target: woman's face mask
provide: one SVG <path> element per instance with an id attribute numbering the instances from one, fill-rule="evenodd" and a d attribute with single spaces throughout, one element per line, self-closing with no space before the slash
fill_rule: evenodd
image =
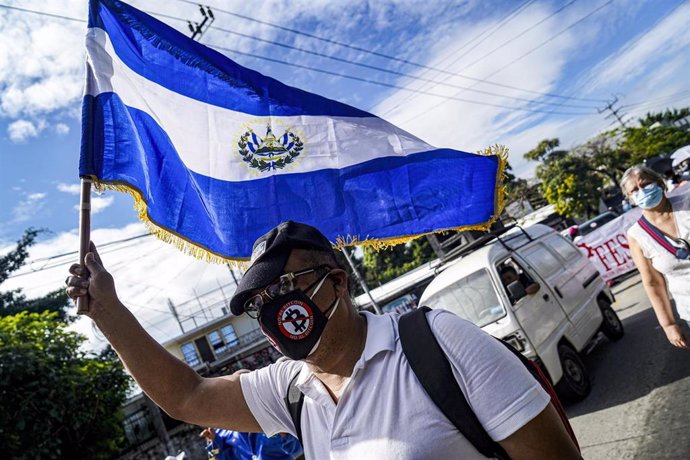
<path id="1" fill-rule="evenodd" d="M 323 332 L 328 321 L 336 311 L 340 300 L 338 296 L 324 314 L 312 300 L 330 274 L 326 274 L 319 281 L 311 296 L 307 296 L 302 290 L 296 289 L 265 303 L 262 307 L 258 319 L 262 331 L 273 345 L 285 356 L 294 360 L 302 360 L 315 352 L 319 344 Z"/>
<path id="2" fill-rule="evenodd" d="M 652 209 L 660 204 L 664 196 L 664 192 L 660 185 L 656 183 L 651 183 L 642 187 L 641 187 L 635 192 L 632 195 L 636 205 L 643 209 Z"/>

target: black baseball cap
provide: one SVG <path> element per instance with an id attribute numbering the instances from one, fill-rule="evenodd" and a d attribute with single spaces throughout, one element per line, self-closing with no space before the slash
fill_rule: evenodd
<path id="1" fill-rule="evenodd" d="M 238 284 L 237 288 L 230 302 L 230 308 L 233 314 L 240 315 L 244 312 L 244 304 L 252 291 L 266 286 L 283 274 L 284 267 L 293 249 L 307 249 L 333 253 L 333 247 L 329 240 L 317 229 L 309 225 L 291 221 L 287 221 L 280 224 L 256 240 L 253 246 L 250 265 Z"/>

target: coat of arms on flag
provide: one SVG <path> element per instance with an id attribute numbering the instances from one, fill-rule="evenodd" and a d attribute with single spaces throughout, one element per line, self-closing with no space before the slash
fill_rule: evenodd
<path id="1" fill-rule="evenodd" d="M 285 84 L 240 65 L 220 53 L 194 41 L 152 17 L 118 0 L 90 0 L 89 23 L 86 39 L 87 57 L 87 80 L 83 104 L 83 132 L 79 175 L 93 179 L 97 184 L 132 194 L 140 218 L 160 237 L 193 254 L 214 261 L 249 260 L 254 240 L 282 221 L 301 221 L 317 228 L 336 245 L 360 244 L 386 246 L 438 231 L 488 228 L 502 210 L 501 182 L 508 152 L 498 146 L 477 154 L 434 147 L 411 134 L 366 111 Z"/>
<path id="2" fill-rule="evenodd" d="M 283 134 L 276 137 L 269 122 L 266 126 L 266 131 L 264 137 L 259 137 L 251 127 L 241 135 L 238 143 L 239 153 L 248 166 L 261 172 L 269 171 L 277 169 L 282 169 L 294 162 L 304 149 L 304 145 L 300 137 L 289 129 L 286 129 Z"/>

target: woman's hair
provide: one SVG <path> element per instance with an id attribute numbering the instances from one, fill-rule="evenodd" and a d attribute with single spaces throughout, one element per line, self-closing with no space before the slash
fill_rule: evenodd
<path id="1" fill-rule="evenodd" d="M 627 193 L 625 187 L 626 183 L 632 179 L 641 178 L 646 179 L 650 181 L 655 182 L 661 186 L 663 190 L 666 190 L 665 180 L 663 176 L 652 169 L 642 164 L 630 167 L 626 170 L 621 178 L 620 185 L 623 195 L 627 197 Z"/>

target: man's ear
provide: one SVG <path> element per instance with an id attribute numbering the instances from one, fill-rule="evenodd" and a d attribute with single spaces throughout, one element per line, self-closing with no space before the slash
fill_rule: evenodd
<path id="1" fill-rule="evenodd" d="M 349 278 L 348 274 L 345 270 L 341 269 L 333 269 L 330 274 L 330 276 L 333 281 L 336 292 L 338 296 L 342 296 L 345 293 L 349 292 L 348 288 L 348 284 Z"/>

